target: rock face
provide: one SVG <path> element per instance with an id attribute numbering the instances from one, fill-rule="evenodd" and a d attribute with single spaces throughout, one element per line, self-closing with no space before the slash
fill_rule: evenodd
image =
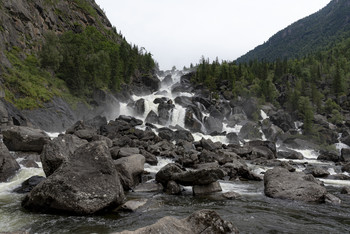
<path id="1" fill-rule="evenodd" d="M 33 189 L 25 198 L 22 202 L 22 206 L 29 210 L 47 213 L 48 212 L 59 212 L 79 214 L 81 215 L 88 214 L 92 214 L 102 210 L 112 208 L 123 203 L 124 197 L 124 193 L 117 171 L 116 171 L 107 146 L 104 141 L 96 141 L 82 146 L 75 151 L 70 160 L 66 162 L 48 178 Z"/>
<path id="2" fill-rule="evenodd" d="M 137 185 L 140 181 L 141 174 L 142 174 L 144 170 L 145 158 L 144 156 L 139 154 L 134 154 L 136 155 L 133 155 L 115 160 L 114 164 L 116 169 L 117 170 L 121 180 L 123 187 L 126 191 L 129 190 Z"/>
<path id="3" fill-rule="evenodd" d="M 44 145 L 50 141 L 49 136 L 43 131 L 38 129 L 34 129 L 27 127 L 17 126 L 13 126 L 7 128 L 3 130 L 3 141 L 10 151 L 22 151 L 41 152 Z"/>
<path id="4" fill-rule="evenodd" d="M 17 162 L 11 155 L 4 143 L 0 141 L 0 182 L 4 182 L 8 180 L 9 178 L 13 176 L 20 167 Z"/>
<path id="5" fill-rule="evenodd" d="M 321 186 L 317 180 L 311 175 L 306 175 L 300 172 L 290 172 L 286 169 L 282 168 L 275 168 L 267 171 L 264 176 L 265 195 L 274 198 L 287 199 L 303 201 L 310 202 L 325 202 L 325 196 L 327 193 L 325 187 Z"/>
<path id="6" fill-rule="evenodd" d="M 75 150 L 84 144 L 89 143 L 85 140 L 81 139 L 74 135 L 63 135 L 56 138 L 51 141 L 43 147 L 43 150 L 40 156 L 44 172 L 47 177 L 54 173 L 62 164 L 65 161 L 72 155 L 74 154 Z"/>
<path id="7" fill-rule="evenodd" d="M 215 234 L 224 233 L 238 233 L 238 231 L 231 222 L 226 221 L 222 219 L 215 211 L 207 210 L 202 210 L 194 213 L 188 217 L 184 219 L 179 219 L 172 217 L 167 216 L 157 221 L 155 224 L 132 231 L 124 231 L 120 234 L 142 234 L 151 233 L 174 234 L 198 234 L 211 233 Z"/>

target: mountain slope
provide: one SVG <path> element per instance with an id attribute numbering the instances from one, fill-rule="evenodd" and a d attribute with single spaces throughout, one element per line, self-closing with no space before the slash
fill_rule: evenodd
<path id="1" fill-rule="evenodd" d="M 282 59 L 287 58 L 294 58 L 306 55 L 336 42 L 341 38 L 350 36 L 350 18 L 349 14 L 350 10 L 350 0 L 332 0 L 328 5 L 319 11 L 305 18 L 300 20 L 275 34 L 266 42 L 236 60 L 239 62 L 247 62 L 254 59 L 272 61 L 278 58 Z"/>

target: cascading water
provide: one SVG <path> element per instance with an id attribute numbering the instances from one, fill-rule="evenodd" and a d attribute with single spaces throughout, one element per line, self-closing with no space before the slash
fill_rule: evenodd
<path id="1" fill-rule="evenodd" d="M 16 176 L 6 183 L 0 183 L 0 231 L 7 232 L 25 231 L 31 233 L 57 232 L 62 233 L 107 233 L 133 229 L 154 223 L 158 219 L 168 215 L 179 217 L 186 217 L 195 210 L 204 209 L 214 209 L 225 219 L 230 220 L 240 229 L 241 233 L 252 233 L 281 232 L 287 231 L 294 233 L 310 230 L 314 232 L 339 233 L 345 233 L 349 231 L 350 225 L 349 211 L 350 205 L 350 198 L 342 197 L 343 203 L 339 206 L 311 204 L 267 198 L 264 194 L 263 182 L 229 181 L 219 181 L 224 192 L 236 192 L 242 196 L 235 200 L 222 200 L 217 197 L 207 198 L 198 198 L 186 195 L 178 196 L 171 196 L 163 194 L 127 194 L 132 198 L 148 198 L 148 205 L 134 213 L 114 213 L 106 215 L 81 217 L 75 216 L 65 216 L 29 213 L 23 210 L 20 205 L 23 195 L 12 193 L 13 189 L 17 187 L 25 180 L 34 175 L 44 175 L 42 168 L 26 168 L 22 166 Z M 180 81 L 181 73 L 176 72 L 172 74 L 172 82 L 167 84 L 163 83 L 159 91 L 149 95 L 141 96 L 132 95 L 130 102 L 132 103 L 143 97 L 144 101 L 144 113 L 135 117 L 145 120 L 151 110 L 158 115 L 158 104 L 153 103 L 156 98 L 167 98 L 176 106 L 171 110 L 169 120 L 165 125 L 165 127 L 179 126 L 185 128 L 185 123 L 186 108 L 175 103 L 175 98 L 180 96 L 193 98 L 195 94 L 188 92 L 171 93 L 171 86 Z M 325 163 L 317 160 L 318 153 L 312 149 L 306 150 L 292 149 L 304 155 L 304 160 L 287 160 L 299 164 L 320 165 L 327 168 L 331 174 L 339 174 L 334 163 Z M 197 119 L 202 125 L 202 133 L 192 133 L 197 142 L 202 138 L 210 139 L 214 142 L 219 141 L 223 143 L 229 143 L 225 135 L 220 135 L 213 136 L 205 134 L 206 130 L 201 120 Z M 330 186 L 329 190 L 340 196 L 338 186 L 350 186 L 349 181 L 333 179 L 323 179 L 323 183 Z M 145 165 L 145 172 L 155 173 L 167 164 L 174 160 L 159 157 L 157 166 Z M 120 103 L 119 107 L 113 112 L 123 115 L 135 116 L 135 110 L 126 103 Z M 242 127 L 241 125 L 229 126 L 224 118 L 222 132 L 231 133 L 239 133 Z M 264 173 L 269 167 L 247 164 L 255 174 Z M 203 110 L 203 117 L 209 117 L 209 114 L 201 104 L 197 103 L 198 109 Z M 261 110 L 261 116 L 264 121 L 269 116 Z M 164 127 L 159 124 L 155 124 L 156 127 Z M 343 144 L 338 147 L 349 147 Z M 57 137 L 57 133 L 49 136 Z M 166 77 L 159 77 L 161 81 Z M 349 176 L 346 172 L 341 174 Z M 147 127 L 143 125 L 141 129 Z"/>

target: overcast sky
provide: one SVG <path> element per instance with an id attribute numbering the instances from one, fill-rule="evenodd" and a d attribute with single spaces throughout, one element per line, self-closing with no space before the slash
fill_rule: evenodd
<path id="1" fill-rule="evenodd" d="M 276 33 L 294 22 L 319 10 L 328 4 L 331 0 L 95 0 L 105 12 L 112 23 L 126 37 L 127 41 L 141 47 L 145 47 L 147 51 L 151 52 L 154 58 L 159 64 L 161 69 L 169 69 L 174 65 L 178 68 L 198 63 L 202 55 L 212 60 L 217 57 L 221 60 L 234 60 L 267 40 Z"/>

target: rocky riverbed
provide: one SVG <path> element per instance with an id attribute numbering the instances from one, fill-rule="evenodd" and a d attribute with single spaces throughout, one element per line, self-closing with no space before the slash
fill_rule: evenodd
<path id="1" fill-rule="evenodd" d="M 271 106 L 259 107 L 254 99 L 234 101 L 227 95 L 218 100 L 212 99 L 207 91 L 191 85 L 188 76 L 179 74 L 164 74 L 160 81 L 154 80 L 142 85 L 153 87 L 146 93 L 142 93 L 142 88 L 136 87 L 130 101 L 120 103 L 117 118 L 109 120 L 101 116 L 77 122 L 63 133 L 53 138 L 41 130 L 20 126 L 10 126 L 2 129 L 1 155 L 2 167 L 0 193 L 1 218 L 10 222 L 2 222 L 1 230 L 8 231 L 51 232 L 112 232 L 137 229 L 151 224 L 177 226 L 178 222 L 183 223 L 183 230 L 190 232 L 191 222 L 199 217 L 222 226 L 211 226 L 213 232 L 259 232 L 286 231 L 290 232 L 309 231 L 346 232 L 350 226 L 348 210 L 350 206 L 349 185 L 349 152 L 347 145 L 342 144 L 338 151 L 325 151 L 313 142 L 297 137 L 302 130 L 288 114 Z M 335 143 L 348 138 L 344 129 L 340 137 L 335 129 L 329 137 L 329 143 Z M 33 175 L 40 175 L 46 177 L 32 178 L 19 189 L 20 183 Z M 330 130 L 333 126 L 324 122 L 323 127 Z M 23 191 L 24 195 L 17 195 L 14 191 Z M 151 226 L 138 231 L 152 230 Z M 170 215 L 176 218 L 162 218 Z"/>

